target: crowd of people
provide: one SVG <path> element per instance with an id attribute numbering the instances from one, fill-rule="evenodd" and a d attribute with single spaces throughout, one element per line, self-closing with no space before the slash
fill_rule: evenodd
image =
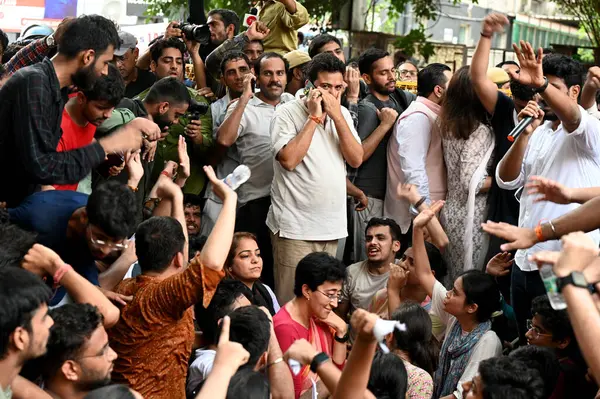
<path id="1" fill-rule="evenodd" d="M 216 9 L 200 13 L 211 34 L 203 45 L 176 21 L 142 53 L 134 36 L 100 15 L 64 19 L 55 32 L 44 31 L 14 44 L 0 34 L 0 247 L 0 399 L 248 398 L 549 399 L 598 397 L 600 380 L 600 232 L 600 112 L 595 99 L 600 87 L 600 67 L 585 68 L 577 60 L 521 42 L 513 44 L 516 59 L 488 69 L 493 37 L 510 23 L 502 13 L 486 15 L 471 64 L 454 71 L 446 64 L 421 62 L 374 47 L 347 61 L 340 39 L 324 32 L 311 39 L 307 53 L 298 49 L 300 28 L 310 22 L 306 9 L 295 0 L 259 1 L 258 20 L 240 33 L 240 17 L 232 10 Z M 251 171 L 250 177 L 234 190 L 235 169 L 244 164 Z M 520 135 L 508 135 L 523 124 Z"/>

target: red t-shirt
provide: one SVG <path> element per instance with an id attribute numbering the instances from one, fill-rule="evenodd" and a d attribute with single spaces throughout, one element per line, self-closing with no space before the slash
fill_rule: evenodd
<path id="1" fill-rule="evenodd" d="M 89 123 L 84 127 L 79 126 L 73 121 L 65 108 L 63 111 L 61 123 L 62 133 L 63 133 L 56 148 L 57 152 L 64 152 L 84 147 L 92 143 L 96 130 L 96 126 L 90 123 Z M 73 184 L 53 185 L 56 190 L 70 190 L 77 191 L 78 183 Z"/>

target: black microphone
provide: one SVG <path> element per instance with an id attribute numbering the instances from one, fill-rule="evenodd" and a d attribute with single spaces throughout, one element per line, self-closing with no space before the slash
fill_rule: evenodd
<path id="1" fill-rule="evenodd" d="M 256 7 L 252 7 L 249 13 L 252 15 L 257 15 L 258 13 L 258 9 Z"/>
<path id="2" fill-rule="evenodd" d="M 521 120 L 509 134 L 507 138 L 510 142 L 514 142 L 523 131 L 533 122 L 534 118 L 531 116 L 527 116 Z"/>

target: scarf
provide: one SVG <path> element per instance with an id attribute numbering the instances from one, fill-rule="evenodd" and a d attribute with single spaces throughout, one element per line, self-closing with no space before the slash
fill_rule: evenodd
<path id="1" fill-rule="evenodd" d="M 457 320 L 444 341 L 440 353 L 440 362 L 434 376 L 434 382 L 435 392 L 433 398 L 439 398 L 453 393 L 469 361 L 473 349 L 483 335 L 492 328 L 489 320 L 480 324 L 466 336 L 462 337 L 462 329 Z"/>
<path id="2" fill-rule="evenodd" d="M 331 343 L 332 331 L 328 326 L 316 322 L 314 318 L 311 318 L 309 322 L 309 333 L 308 340 L 318 353 L 324 352 L 330 356 L 332 355 L 332 347 Z M 302 378 L 302 385 L 301 395 L 305 393 L 307 390 L 312 389 L 312 384 L 311 380 L 316 382 L 320 379 L 317 374 L 311 371 L 309 365 L 302 367 L 300 374 Z"/>

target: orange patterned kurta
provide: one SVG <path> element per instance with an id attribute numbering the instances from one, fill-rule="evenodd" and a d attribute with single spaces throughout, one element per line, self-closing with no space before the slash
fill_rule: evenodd
<path id="1" fill-rule="evenodd" d="M 145 398 L 158 399 L 185 399 L 185 384 L 189 359 L 194 339 L 193 319 L 191 306 L 200 300 L 206 307 L 211 299 L 218 284 L 225 274 L 206 268 L 201 265 L 197 256 L 184 272 L 165 279 L 141 275 L 133 279 L 124 280 L 115 288 L 115 292 L 126 295 L 133 295 L 133 300 L 122 309 L 120 321 L 108 331 L 111 346 L 118 354 L 112 374 L 113 381 L 126 384 L 141 393 Z"/>

